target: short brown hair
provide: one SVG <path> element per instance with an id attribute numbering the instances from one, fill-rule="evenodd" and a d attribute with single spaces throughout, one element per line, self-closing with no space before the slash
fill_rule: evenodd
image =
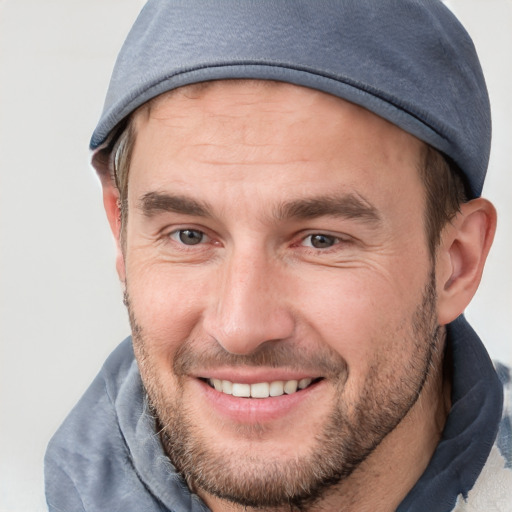
<path id="1" fill-rule="evenodd" d="M 468 200 L 467 189 L 461 173 L 456 165 L 431 146 L 425 144 L 421 162 L 418 169 L 424 185 L 426 197 L 425 228 L 431 256 L 434 257 L 438 245 L 440 241 L 442 231 L 445 226 L 460 210 L 460 206 Z"/>

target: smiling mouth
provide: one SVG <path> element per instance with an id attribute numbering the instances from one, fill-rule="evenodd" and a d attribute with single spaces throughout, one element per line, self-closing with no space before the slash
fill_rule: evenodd
<path id="1" fill-rule="evenodd" d="M 272 397 L 276 397 L 293 394 L 304 390 L 323 379 L 321 378 L 304 378 L 299 380 L 276 381 L 255 383 L 251 384 L 231 382 L 232 381 L 211 378 L 207 379 L 200 379 L 205 382 L 212 388 L 219 392 L 236 397 L 245 398 L 257 398 L 262 399 Z"/>

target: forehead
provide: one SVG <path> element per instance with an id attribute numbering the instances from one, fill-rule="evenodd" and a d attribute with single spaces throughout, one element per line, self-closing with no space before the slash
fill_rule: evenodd
<path id="1" fill-rule="evenodd" d="M 251 80 L 231 80 L 203 83 L 185 87 L 163 94 L 140 108 L 134 116 L 135 145 L 130 173 L 141 179 L 146 187 L 157 186 L 157 182 L 196 180 L 216 181 L 243 180 L 252 183 L 281 180 L 290 184 L 286 191 L 292 194 L 291 185 L 303 182 L 315 187 L 342 180 L 349 184 L 356 181 L 389 192 L 393 191 L 400 173 L 406 172 L 413 181 L 419 181 L 418 167 L 423 153 L 424 144 L 408 133 L 363 108 L 326 93 L 286 83 Z"/>
<path id="2" fill-rule="evenodd" d="M 328 117 L 337 117 L 341 123 L 344 117 L 342 111 L 352 118 L 352 122 L 356 120 L 394 135 L 416 141 L 416 144 L 423 144 L 414 137 L 392 123 L 361 107 L 343 99 L 321 91 L 284 82 L 269 80 L 233 79 L 203 82 L 180 87 L 159 95 L 138 108 L 134 115 L 134 123 L 139 126 L 151 118 L 161 120 L 165 117 L 176 120 L 199 111 L 213 115 L 221 115 L 229 117 L 232 112 L 234 120 L 237 113 L 245 109 L 253 114 L 259 109 L 261 114 L 271 114 L 271 108 L 275 108 L 275 114 L 282 117 L 284 123 L 286 114 L 295 113 L 298 118 L 305 115 L 312 122 L 317 120 L 321 122 Z M 229 104 L 229 110 L 224 108 Z"/>

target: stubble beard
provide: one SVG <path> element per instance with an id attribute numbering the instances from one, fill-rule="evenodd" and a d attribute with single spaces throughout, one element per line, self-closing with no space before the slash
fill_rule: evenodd
<path id="1" fill-rule="evenodd" d="M 328 367 L 338 397 L 320 431 L 315 434 L 311 449 L 303 457 L 291 457 L 286 461 L 272 459 L 272 454 L 258 455 L 252 449 L 251 454 L 216 449 L 215 440 L 210 439 L 208 425 L 198 425 L 192 409 L 184 396 L 182 381 L 178 378 L 179 385 L 169 394 L 160 382 L 148 352 L 143 327 L 138 324 L 127 294 L 125 301 L 129 312 L 135 351 L 150 404 L 156 416 L 163 446 L 172 463 L 193 492 L 205 493 L 241 506 L 267 510 L 272 509 L 307 510 L 352 473 L 400 422 L 416 402 L 432 369 L 434 357 L 441 344 L 440 330 L 436 320 L 435 274 L 433 270 L 420 303 L 410 320 L 410 334 L 415 342 L 408 368 L 400 368 L 401 376 L 396 378 L 396 367 L 383 374 L 377 363 L 371 368 L 358 402 L 349 416 L 343 397 L 343 388 L 349 372 L 345 361 L 334 351 L 328 352 L 330 360 L 318 358 L 318 364 Z M 271 348 L 250 356 L 235 356 L 222 352 L 222 347 L 209 359 L 232 364 L 266 365 L 278 367 L 292 360 L 311 361 L 311 354 L 298 355 Z M 199 356 L 184 344 L 174 357 L 173 368 L 175 375 L 183 375 Z M 312 432 L 304 432 L 304 437 L 311 438 Z M 257 439 L 256 425 L 254 434 Z"/>

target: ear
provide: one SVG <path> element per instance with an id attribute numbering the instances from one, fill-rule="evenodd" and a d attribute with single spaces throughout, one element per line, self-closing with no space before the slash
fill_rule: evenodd
<path id="1" fill-rule="evenodd" d="M 444 228 L 436 257 L 437 290 L 438 296 L 438 317 L 439 325 L 446 325 L 459 316 L 470 302 L 479 285 L 486 259 L 494 237 L 497 217 L 495 208 L 490 202 L 482 198 L 478 198 L 462 205 L 460 213 Z"/>
<path id="2" fill-rule="evenodd" d="M 106 214 L 115 240 L 116 248 L 116 269 L 120 280 L 124 283 L 126 278 L 124 256 L 121 241 L 121 216 L 119 192 L 117 188 L 109 177 L 102 176 L 101 178 L 103 193 L 103 201 Z"/>

